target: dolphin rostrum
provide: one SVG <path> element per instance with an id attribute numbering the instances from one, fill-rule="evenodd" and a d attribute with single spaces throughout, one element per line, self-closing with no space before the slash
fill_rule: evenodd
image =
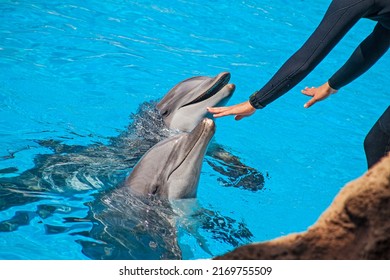
<path id="1" fill-rule="evenodd" d="M 141 159 L 132 171 L 130 175 L 125 181 L 124 185 L 132 190 L 133 194 L 144 196 L 154 195 L 163 198 L 172 199 L 195 198 L 204 156 L 206 152 L 207 147 L 215 132 L 215 123 L 210 119 L 204 119 L 189 133 L 181 133 L 166 139 L 153 146 Z"/>

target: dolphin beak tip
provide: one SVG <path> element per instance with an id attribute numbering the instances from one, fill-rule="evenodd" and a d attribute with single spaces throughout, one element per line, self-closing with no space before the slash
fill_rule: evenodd
<path id="1" fill-rule="evenodd" d="M 224 72 L 223 71 L 223 75 L 225 75 L 229 77 L 229 80 L 231 76 L 230 72 L 226 72 L 228 71 Z"/>
<path id="2" fill-rule="evenodd" d="M 212 119 L 208 118 L 204 118 L 202 122 L 203 122 L 204 127 L 208 127 L 214 131 L 215 131 L 215 123 Z"/>
<path id="3" fill-rule="evenodd" d="M 232 91 L 235 90 L 236 87 L 235 84 L 229 84 L 227 85 L 229 89 L 230 90 Z"/>
<path id="4" fill-rule="evenodd" d="M 209 118 L 206 118 L 202 121 L 206 124 L 211 125 L 215 122 L 213 120 Z"/>

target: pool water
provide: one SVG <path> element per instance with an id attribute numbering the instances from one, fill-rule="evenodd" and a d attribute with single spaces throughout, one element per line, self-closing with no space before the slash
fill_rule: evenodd
<path id="1" fill-rule="evenodd" d="M 197 199 L 175 206 L 175 214 L 165 205 L 133 201 L 125 194 L 115 194 L 115 187 L 132 168 L 125 160 L 127 151 L 110 148 L 112 141 L 127 133 L 142 103 L 159 99 L 178 82 L 196 75 L 213 76 L 228 70 L 237 89 L 229 103 L 243 102 L 272 76 L 286 59 L 300 47 L 320 21 L 330 1 L 326 0 L 293 2 L 284 0 L 244 1 L 128 1 L 122 0 L 92 1 L 6 1 L 0 3 L 0 208 L 0 259 L 178 258 L 189 259 L 210 258 L 250 242 L 267 240 L 307 229 L 329 205 L 342 186 L 365 172 L 366 165 L 362 142 L 367 132 L 389 104 L 388 89 L 390 85 L 388 76 L 390 57 L 386 55 L 364 75 L 335 95 L 309 109 L 302 108 L 308 98 L 299 93 L 302 87 L 320 85 L 340 67 L 360 42 L 371 32 L 376 23 L 362 19 L 331 53 L 306 79 L 290 92 L 251 117 L 238 122 L 231 118 L 218 119 L 215 141 L 246 165 L 263 176 L 264 184 L 257 190 L 251 190 L 212 167 L 210 157 L 206 157 L 202 169 Z M 136 153 L 137 147 L 131 146 L 128 153 Z M 114 192 L 107 199 L 106 192 Z M 126 254 L 136 250 L 138 254 Z"/>

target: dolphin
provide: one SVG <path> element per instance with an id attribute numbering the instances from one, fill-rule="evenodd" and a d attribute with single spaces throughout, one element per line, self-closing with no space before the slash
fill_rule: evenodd
<path id="1" fill-rule="evenodd" d="M 235 84 L 228 84 L 231 76 L 229 72 L 223 72 L 214 77 L 198 76 L 187 79 L 179 83 L 168 92 L 157 105 L 157 108 L 160 112 L 166 125 L 171 129 L 176 129 L 189 132 L 205 117 L 211 117 L 206 108 L 213 106 L 222 106 L 226 104 L 233 94 L 235 90 Z"/>
<path id="2" fill-rule="evenodd" d="M 130 188 L 134 194 L 146 197 L 151 195 L 169 199 L 174 199 L 195 198 L 201 170 L 201 168 L 207 147 L 215 132 L 215 125 L 213 120 L 205 118 L 189 133 L 181 133 L 166 139 L 153 146 L 139 161 L 125 181 L 124 186 Z"/>
<path id="3" fill-rule="evenodd" d="M 193 199 L 196 197 L 202 162 L 211 139 L 215 133 L 215 125 L 213 120 L 205 118 L 190 132 L 183 132 L 163 140 L 152 147 L 139 161 L 121 187 L 106 191 L 98 195 L 91 206 L 90 216 L 86 218 L 93 221 L 93 226 L 88 235 L 88 240 L 77 240 L 83 246 L 83 253 L 90 258 L 95 259 L 182 259 L 183 248 L 188 255 L 193 251 L 179 242 L 177 225 L 196 239 L 200 247 L 210 256 L 215 256 L 208 247 L 206 239 L 200 234 L 199 230 L 206 230 L 212 238 L 224 243 L 235 246 L 249 242 L 253 235 L 245 225 L 230 218 L 222 216 L 218 213 L 198 207 Z"/>

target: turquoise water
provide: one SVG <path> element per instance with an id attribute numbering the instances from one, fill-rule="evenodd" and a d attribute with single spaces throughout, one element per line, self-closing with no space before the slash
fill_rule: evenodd
<path id="1" fill-rule="evenodd" d="M 254 1 L 120 1 L 90 1 L 0 1 L 0 8 L 0 182 L 0 259 L 78 259 L 99 258 L 100 252 L 85 253 L 95 245 L 108 255 L 115 250 L 115 240 L 128 237 L 131 243 L 132 231 L 124 233 L 120 223 L 111 223 L 107 231 L 112 238 L 103 239 L 93 233 L 99 231 L 98 222 L 91 217 L 91 212 L 116 209 L 109 202 L 94 208 L 101 192 L 114 185 L 131 169 L 115 157 L 111 162 L 97 160 L 79 161 L 85 154 L 82 147 L 105 147 L 134 121 L 130 117 L 144 101 L 157 100 L 182 79 L 197 75 L 214 76 L 223 71 L 230 71 L 237 89 L 229 104 L 245 101 L 252 92 L 260 88 L 292 53 L 297 50 L 318 24 L 330 0 L 288 2 L 284 0 Z M 185 221 L 178 221 L 178 243 L 184 259 L 206 258 L 224 253 L 239 244 L 270 239 L 290 233 L 302 231 L 315 222 L 345 183 L 361 175 L 367 168 L 362 144 L 366 133 L 388 105 L 389 71 L 389 55 L 385 55 L 369 72 L 325 101 L 309 109 L 302 108 L 307 98 L 299 93 L 302 87 L 320 85 L 340 67 L 357 45 L 372 29 L 375 23 L 368 20 L 361 20 L 323 62 L 300 84 L 290 92 L 250 118 L 237 122 L 230 118 L 218 119 L 215 140 L 247 165 L 258 170 L 265 178 L 264 188 L 257 191 L 249 191 L 241 187 L 226 187 L 222 182 L 225 178 L 204 162 L 196 205 L 203 210 L 203 221 L 208 220 L 208 226 L 200 227 L 196 233 L 186 228 L 186 223 L 198 223 L 195 217 L 180 217 Z M 62 185 L 53 183 L 54 165 L 43 166 L 37 174 L 37 165 L 50 161 L 60 147 L 77 156 Z M 127 213 L 118 208 L 117 216 L 126 219 Z M 39 177 L 21 177 L 30 171 Z M 148 243 L 151 249 L 158 247 L 153 240 Z M 97 181 L 102 172 L 105 181 Z M 42 186 L 45 181 L 53 188 Z M 159 257 L 151 253 L 150 258 Z"/>

